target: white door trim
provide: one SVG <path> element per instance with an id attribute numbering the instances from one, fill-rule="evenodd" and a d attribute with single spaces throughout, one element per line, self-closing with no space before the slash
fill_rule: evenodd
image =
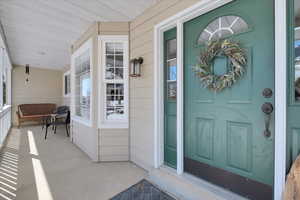
<path id="1" fill-rule="evenodd" d="M 235 0 L 203 0 L 194 5 L 161 22 L 154 27 L 154 105 L 155 109 L 154 114 L 154 164 L 155 168 L 158 168 L 164 164 L 164 115 L 163 66 L 163 32 L 177 26 L 177 48 L 178 52 L 177 57 L 177 115 L 177 174 L 182 175 L 183 173 L 183 152 L 184 148 L 183 143 L 183 95 L 184 97 L 183 88 L 183 23 L 189 20 L 199 16 Z M 275 164 L 274 181 L 274 200 L 281 200 L 285 182 L 286 139 L 286 85 L 286 31 L 281 31 L 286 29 L 286 0 L 275 0 L 275 149 L 274 153 L 275 157 L 274 166 Z"/>
<path id="2" fill-rule="evenodd" d="M 287 15 L 286 11 L 287 7 L 287 0 L 275 0 L 275 148 L 274 152 L 275 156 L 274 163 L 274 200 L 281 200 L 284 189 L 285 182 L 286 160 L 286 121 L 287 117 L 286 113 L 286 109 L 287 101 L 286 103 L 287 91 L 287 79 L 286 81 L 287 72 L 286 68 L 287 64 L 287 34 L 286 29 L 287 21 Z"/>

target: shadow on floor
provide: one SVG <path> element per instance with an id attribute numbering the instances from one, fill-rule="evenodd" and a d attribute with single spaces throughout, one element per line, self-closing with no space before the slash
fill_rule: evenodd
<path id="1" fill-rule="evenodd" d="M 1 155 L 0 160 L 0 199 L 11 200 L 17 199 L 24 200 L 106 200 L 123 191 L 132 185 L 146 177 L 146 172 L 140 168 L 129 162 L 99 163 L 92 162 L 81 150 L 71 143 L 69 139 L 66 135 L 63 127 L 58 128 L 55 136 L 50 130 L 47 140 L 44 140 L 44 133 L 39 125 L 38 126 L 24 127 L 20 129 L 13 128 Z"/>

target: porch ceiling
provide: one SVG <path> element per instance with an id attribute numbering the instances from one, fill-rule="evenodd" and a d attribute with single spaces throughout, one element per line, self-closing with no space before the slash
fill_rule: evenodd
<path id="1" fill-rule="evenodd" d="M 5 0 L 0 1 L 0 19 L 3 25 L 12 59 L 13 64 L 22 65 L 29 64 L 36 67 L 44 67 L 56 69 L 61 69 L 69 64 L 70 56 L 70 45 L 95 21 L 130 21 L 143 12 L 147 8 L 159 0 L 87 0 Z"/>

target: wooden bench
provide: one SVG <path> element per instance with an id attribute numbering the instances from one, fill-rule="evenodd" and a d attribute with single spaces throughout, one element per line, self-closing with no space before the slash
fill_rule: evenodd
<path id="1" fill-rule="evenodd" d="M 56 104 L 44 103 L 40 103 L 42 104 L 24 104 L 18 105 L 17 112 L 16 112 L 18 120 L 18 127 L 20 127 L 21 123 L 28 121 L 33 121 L 42 122 L 43 118 L 47 117 L 47 116 L 51 115 L 56 108 Z"/>

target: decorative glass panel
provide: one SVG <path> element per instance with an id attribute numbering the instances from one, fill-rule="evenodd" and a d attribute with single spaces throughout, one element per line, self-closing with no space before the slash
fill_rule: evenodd
<path id="1" fill-rule="evenodd" d="M 177 94 L 177 83 L 175 82 L 169 82 L 168 85 L 168 97 L 171 98 L 176 98 Z"/>
<path id="2" fill-rule="evenodd" d="M 299 8 L 300 6 L 300 2 L 295 0 L 295 20 L 294 23 L 295 24 L 294 31 L 294 37 L 295 59 L 294 57 L 295 61 L 295 100 L 299 102 L 300 102 L 300 10 L 296 8 Z"/>
<path id="3" fill-rule="evenodd" d="M 177 51 L 177 40 L 176 39 L 170 40 L 167 43 L 167 61 L 166 59 L 167 67 L 167 91 L 168 98 L 172 98 L 172 99 L 176 98 L 177 94 L 177 61 L 176 57 Z"/>
<path id="4" fill-rule="evenodd" d="M 118 84 L 111 83 L 107 84 L 106 85 L 106 119 L 109 120 L 115 120 L 124 119 L 124 84 Z"/>
<path id="5" fill-rule="evenodd" d="M 169 41 L 168 40 L 167 47 L 167 58 L 168 60 L 176 58 L 177 50 L 177 43 L 176 41 L 178 40 L 174 39 Z"/>
<path id="6" fill-rule="evenodd" d="M 168 62 L 168 80 L 171 81 L 176 81 L 177 79 L 177 60 L 175 59 L 173 60 L 172 60 Z"/>
<path id="7" fill-rule="evenodd" d="M 198 40 L 198 43 L 201 44 L 207 43 L 207 42 L 220 39 L 231 36 L 232 35 L 247 31 L 249 28 L 248 24 L 240 17 L 238 16 L 223 16 L 216 19 L 209 24 L 202 32 Z"/>
<path id="8" fill-rule="evenodd" d="M 82 54 L 75 58 L 75 111 L 76 115 L 84 118 L 89 120 L 90 118 L 90 98 L 91 94 L 90 69 L 90 56 L 89 49 Z"/>

